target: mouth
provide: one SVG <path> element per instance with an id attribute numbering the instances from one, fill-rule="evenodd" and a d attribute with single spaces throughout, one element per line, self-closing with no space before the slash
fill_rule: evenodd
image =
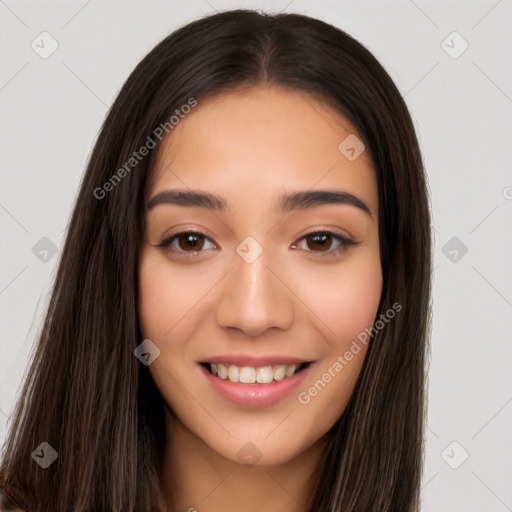
<path id="1" fill-rule="evenodd" d="M 305 381 L 314 369 L 316 360 L 308 360 L 283 354 L 252 354 L 232 353 L 221 355 L 213 356 L 205 360 L 197 361 L 200 372 L 205 378 L 206 383 L 215 394 L 238 406 L 246 408 L 266 408 L 292 396 L 292 392 Z"/>
<path id="2" fill-rule="evenodd" d="M 262 366 L 239 366 L 225 362 L 224 363 L 218 362 L 213 363 L 207 362 L 200 363 L 211 375 L 221 380 L 248 385 L 267 385 L 289 379 L 308 368 L 313 363 L 310 361 L 293 364 L 278 364 Z"/>

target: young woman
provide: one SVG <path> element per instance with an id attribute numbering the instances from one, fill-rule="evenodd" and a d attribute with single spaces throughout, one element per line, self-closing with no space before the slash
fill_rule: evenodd
<path id="1" fill-rule="evenodd" d="M 240 10 L 213 15 L 180 28 L 155 47 L 133 71 L 110 110 L 92 154 L 73 213 L 44 327 L 4 448 L 0 474 L 6 500 L 28 511 L 222 511 L 401 512 L 418 511 L 423 439 L 425 362 L 430 312 L 431 246 L 428 195 L 418 142 L 405 103 L 387 73 L 363 46 L 340 30 L 318 20 L 295 14 L 270 15 Z"/>

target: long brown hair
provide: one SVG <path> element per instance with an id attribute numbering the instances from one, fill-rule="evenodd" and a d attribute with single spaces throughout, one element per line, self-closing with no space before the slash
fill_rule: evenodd
<path id="1" fill-rule="evenodd" d="M 274 84 L 314 95 L 348 118 L 357 129 L 374 164 L 379 196 L 379 233 L 383 288 L 377 318 L 397 302 L 404 307 L 392 322 L 372 336 L 361 373 L 347 408 L 329 433 L 329 444 L 311 507 L 311 512 L 417 512 L 423 455 L 425 367 L 430 320 L 431 254 L 429 201 L 421 156 L 409 111 L 390 77 L 368 50 L 341 30 L 319 20 L 296 14 L 272 15 L 237 9 L 209 16 L 180 28 L 157 45 L 134 69 L 109 111 L 89 161 L 70 222 L 46 318 L 29 371 L 14 412 L 0 466 L 0 481 L 31 511 L 157 511 L 162 492 L 160 481 L 161 457 L 166 442 L 162 399 L 146 367 L 134 355 L 134 349 L 142 342 L 138 318 L 138 263 L 144 228 L 144 196 L 157 151 L 151 151 L 131 168 L 125 166 L 159 126 L 193 98 L 200 105 L 207 97 L 241 87 Z M 54 463 L 44 470 L 30 455 L 45 441 L 59 454 Z M 112 176 L 124 166 L 126 172 Z"/>

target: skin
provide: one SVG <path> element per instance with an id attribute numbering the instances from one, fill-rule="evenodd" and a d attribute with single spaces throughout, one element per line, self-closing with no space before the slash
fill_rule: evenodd
<path id="1" fill-rule="evenodd" d="M 338 150 L 339 143 L 356 130 L 344 116 L 305 93 L 273 86 L 260 86 L 219 95 L 199 104 L 160 145 L 155 172 L 148 186 L 147 200 L 166 189 L 202 190 L 224 197 L 230 209 L 224 212 L 196 206 L 160 204 L 147 211 L 146 234 L 140 261 L 140 318 L 142 334 L 160 348 L 160 355 L 148 368 L 168 407 L 166 421 L 170 441 L 164 455 L 163 483 L 166 491 L 168 511 L 270 511 L 291 512 L 303 510 L 310 498 L 326 444 L 325 435 L 343 413 L 359 374 L 366 351 L 365 345 L 307 405 L 298 402 L 297 393 L 308 390 L 344 354 L 362 331 L 373 325 L 382 290 L 378 232 L 378 196 L 375 173 L 366 151 L 352 162 Z M 204 376 L 198 363 L 217 355 L 236 353 L 264 355 L 285 354 L 314 362 L 305 381 L 284 398 L 269 407 L 250 408 L 234 404 L 217 394 Z M 274 207 L 280 193 L 311 190 L 343 190 L 356 196 L 370 208 L 371 216 L 350 204 L 327 204 L 280 214 Z M 247 236 L 251 235 L 264 250 L 251 264 L 243 260 L 235 249 Z M 337 232 L 356 241 L 358 245 L 341 248 L 334 237 L 322 246 L 306 235 L 328 230 Z M 170 234 L 188 230 L 205 233 L 197 246 L 188 246 L 186 236 L 164 249 L 157 245 Z M 249 442 L 256 446 L 261 457 L 255 466 L 244 466 L 236 453 Z"/>

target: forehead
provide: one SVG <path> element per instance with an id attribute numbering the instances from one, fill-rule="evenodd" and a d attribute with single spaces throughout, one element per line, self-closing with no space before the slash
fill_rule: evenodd
<path id="1" fill-rule="evenodd" d="M 233 203 L 243 204 L 243 198 L 259 196 L 269 205 L 270 196 L 280 195 L 286 190 L 321 188 L 336 188 L 363 195 L 373 210 L 377 209 L 377 194 L 375 174 L 371 161 L 355 128 L 342 114 L 305 92 L 273 86 L 260 86 L 220 94 L 202 102 L 189 114 L 184 116 L 160 144 L 153 176 L 148 188 L 149 196 L 170 188 L 187 188 L 213 190 L 226 197 Z M 354 151 L 347 153 L 347 142 L 360 154 L 353 160 Z"/>

